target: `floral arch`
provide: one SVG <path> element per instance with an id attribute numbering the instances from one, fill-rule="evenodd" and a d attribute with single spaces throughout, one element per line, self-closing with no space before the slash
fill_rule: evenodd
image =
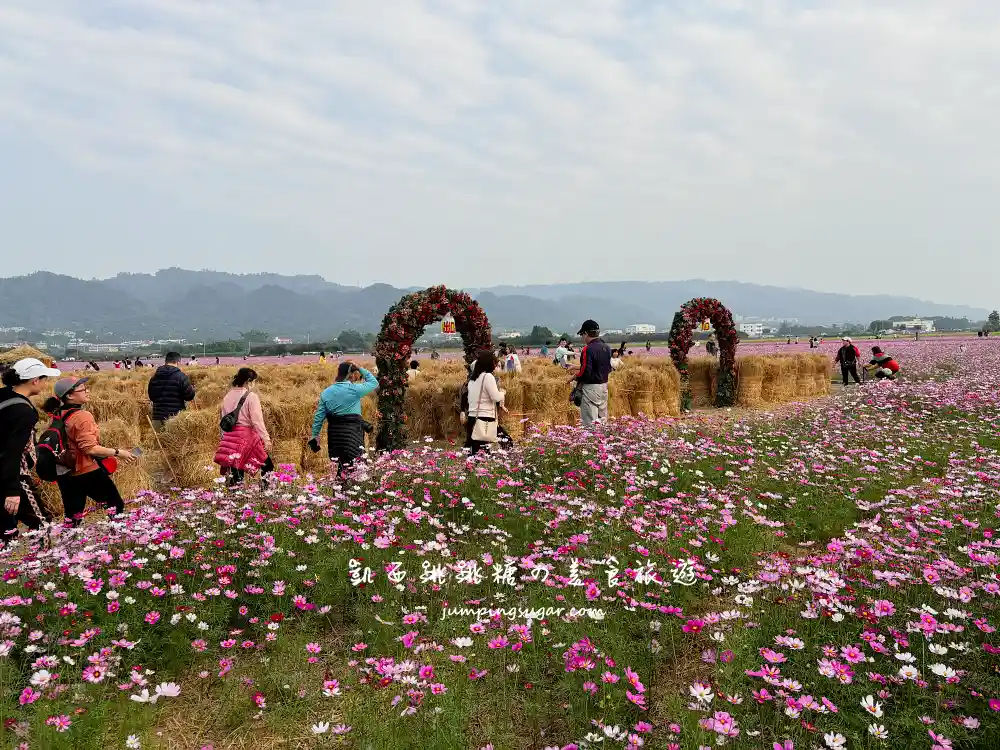
<path id="1" fill-rule="evenodd" d="M 462 336 L 466 362 L 471 364 L 480 351 L 492 349 L 492 332 L 487 316 L 478 303 L 466 293 L 449 289 L 444 286 L 436 286 L 403 297 L 389 309 L 383 320 L 382 328 L 375 345 L 375 354 L 380 386 L 378 393 L 379 413 L 379 431 L 376 445 L 379 450 L 395 450 L 403 447 L 406 443 L 404 398 L 408 382 L 406 371 L 414 343 L 422 334 L 425 328 L 450 313 L 454 319 L 456 332 Z"/>
<path id="2" fill-rule="evenodd" d="M 720 351 L 719 371 L 715 403 L 717 407 L 732 406 L 736 399 L 736 349 L 739 339 L 730 311 L 715 298 L 695 298 L 684 304 L 674 317 L 670 333 L 669 344 L 671 357 L 681 376 L 681 410 L 690 410 L 691 396 L 687 357 L 692 344 L 692 330 L 706 319 L 712 323 Z"/>

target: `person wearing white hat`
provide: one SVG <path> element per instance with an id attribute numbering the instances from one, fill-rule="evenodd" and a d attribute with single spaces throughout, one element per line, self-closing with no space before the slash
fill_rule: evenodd
<path id="1" fill-rule="evenodd" d="M 0 548 L 17 535 L 18 521 L 22 522 L 30 529 L 37 529 L 50 518 L 38 501 L 40 494 L 30 474 L 35 465 L 34 434 L 39 415 L 30 399 L 42 393 L 48 386 L 48 380 L 59 376 L 61 372 L 34 358 L 27 358 L 18 361 L 1 376 L 4 388 L 0 388 L 0 495 L 4 499 L 0 511 Z"/>
<path id="2" fill-rule="evenodd" d="M 853 343 L 850 337 L 845 336 L 842 340 L 842 345 L 838 351 L 835 360 L 835 364 L 840 364 L 842 375 L 843 385 L 847 386 L 849 382 L 849 374 L 856 384 L 860 384 L 860 379 L 858 371 L 858 363 L 860 359 L 860 351 Z"/>

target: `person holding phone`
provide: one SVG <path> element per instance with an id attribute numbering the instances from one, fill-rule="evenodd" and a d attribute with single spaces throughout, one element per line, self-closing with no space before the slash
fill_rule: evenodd
<path id="1" fill-rule="evenodd" d="M 111 476 L 119 463 L 128 464 L 138 460 L 133 448 L 109 448 L 101 445 L 99 427 L 93 415 L 84 408 L 89 402 L 88 379 L 67 377 L 57 381 L 54 387 L 54 397 L 50 397 L 43 406 L 44 412 L 61 418 L 65 425 L 67 448 L 75 458 L 73 469 L 69 473 L 58 478 L 57 482 L 62 498 L 67 525 L 80 526 L 88 497 L 107 507 L 112 517 L 124 512 L 124 502 Z"/>
<path id="2" fill-rule="evenodd" d="M 379 387 L 378 379 L 368 370 L 349 361 L 343 361 L 338 366 L 336 381 L 322 392 L 314 416 L 309 447 L 314 453 L 320 450 L 318 439 L 325 421 L 328 426 L 328 453 L 331 460 L 336 460 L 338 465 L 338 477 L 342 477 L 350 467 L 364 452 L 364 434 L 372 428 L 361 416 L 361 400 Z"/>

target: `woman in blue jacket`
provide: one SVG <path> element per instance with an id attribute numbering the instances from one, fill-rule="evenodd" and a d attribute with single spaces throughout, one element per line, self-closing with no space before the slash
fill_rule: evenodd
<path id="1" fill-rule="evenodd" d="M 346 470 L 364 451 L 364 433 L 371 427 L 361 418 L 361 399 L 378 388 L 379 382 L 373 374 L 347 360 L 339 364 L 335 383 L 322 391 L 313 421 L 312 437 L 308 444 L 314 453 L 320 450 L 318 440 L 324 421 L 328 423 L 328 449 L 330 460 L 336 459 L 338 464 L 338 476 L 343 476 Z"/>

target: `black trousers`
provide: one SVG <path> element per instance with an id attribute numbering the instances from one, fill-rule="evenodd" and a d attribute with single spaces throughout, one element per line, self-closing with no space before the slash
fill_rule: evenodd
<path id="1" fill-rule="evenodd" d="M 242 483 L 245 477 L 245 471 L 231 466 L 227 471 L 227 477 L 226 486 L 232 486 Z M 276 469 L 269 454 L 266 460 L 260 469 L 261 476 L 271 473 Z"/>
<path id="2" fill-rule="evenodd" d="M 475 455 L 486 447 L 491 443 L 480 441 L 476 441 L 472 439 L 473 430 L 477 417 L 468 417 L 466 424 L 466 438 L 465 447 L 470 449 L 470 455 Z M 502 426 L 498 425 L 497 430 L 498 441 L 497 443 L 498 447 L 503 449 L 513 446 L 513 441 L 509 434 Z"/>
<path id="3" fill-rule="evenodd" d="M 7 511 L 3 504 L 3 498 L 0 498 L 0 547 L 17 537 L 18 522 L 24 523 L 29 529 L 34 530 L 39 528 L 43 521 L 52 520 L 45 515 L 46 511 L 40 500 L 41 495 L 32 479 L 22 476 L 21 480 L 26 481 L 32 491 L 35 502 L 45 518 L 41 518 L 36 514 L 28 497 L 23 487 L 19 493 L 20 501 L 17 512 L 12 514 Z"/>
<path id="4" fill-rule="evenodd" d="M 90 498 L 106 507 L 116 515 L 124 511 L 124 503 L 111 475 L 101 468 L 84 474 L 59 478 L 57 482 L 62 496 L 66 521 L 74 526 L 79 526 L 82 521 L 87 498 Z"/>
<path id="5" fill-rule="evenodd" d="M 849 375 L 853 378 L 854 382 L 860 384 L 860 379 L 856 363 L 850 364 L 842 364 L 841 367 L 843 383 L 844 385 L 848 385 L 849 379 Z"/>

